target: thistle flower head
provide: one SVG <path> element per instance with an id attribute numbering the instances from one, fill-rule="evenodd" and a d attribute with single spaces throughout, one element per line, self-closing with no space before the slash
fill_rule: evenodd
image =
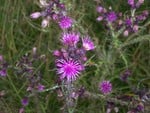
<path id="1" fill-rule="evenodd" d="M 29 102 L 28 98 L 26 97 L 22 99 L 21 102 L 23 106 L 27 106 Z"/>
<path id="2" fill-rule="evenodd" d="M 112 83 L 111 85 L 110 81 L 102 81 L 99 86 L 100 90 L 103 94 L 109 94 L 112 90 Z"/>
<path id="3" fill-rule="evenodd" d="M 108 20 L 106 21 L 113 22 L 117 19 L 117 16 L 115 12 L 112 11 L 108 13 L 106 19 Z"/>
<path id="4" fill-rule="evenodd" d="M 132 24 L 132 20 L 131 19 L 127 19 L 126 18 L 125 23 L 127 26 L 131 26 Z"/>
<path id="5" fill-rule="evenodd" d="M 84 49 L 88 51 L 91 50 L 93 50 L 95 47 L 93 41 L 89 38 L 91 37 L 86 37 L 82 39 L 82 44 Z"/>
<path id="6" fill-rule="evenodd" d="M 62 16 L 64 17 L 60 18 L 59 25 L 61 29 L 67 29 L 71 27 L 73 23 L 73 21 L 70 17 L 66 16 Z"/>
<path id="7" fill-rule="evenodd" d="M 79 39 L 79 34 L 77 33 L 72 32 L 70 33 L 63 33 L 62 38 L 63 39 L 61 39 L 63 44 L 66 45 L 76 45 L 78 43 Z"/>
<path id="8" fill-rule="evenodd" d="M 63 59 L 60 59 L 56 60 L 57 71 L 59 75 L 60 73 L 60 78 L 62 79 L 66 79 L 67 82 L 68 80 L 68 82 L 76 80 L 81 71 L 84 69 L 83 67 L 79 62 L 72 59 L 67 59 L 69 60 Z"/>
<path id="9" fill-rule="evenodd" d="M 37 87 L 38 91 L 43 91 L 45 87 L 45 86 L 39 83 Z"/>

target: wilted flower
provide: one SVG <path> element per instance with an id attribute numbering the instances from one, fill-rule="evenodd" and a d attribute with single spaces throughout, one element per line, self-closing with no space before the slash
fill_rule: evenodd
<path id="1" fill-rule="evenodd" d="M 59 75 L 60 73 L 60 78 L 62 79 L 66 79 L 68 82 L 76 80 L 76 79 L 80 73 L 83 69 L 83 67 L 79 62 L 72 59 L 67 59 L 69 60 L 63 59 L 60 59 L 56 60 L 57 71 Z"/>
<path id="2" fill-rule="evenodd" d="M 62 16 L 64 17 L 60 18 L 59 25 L 61 29 L 67 29 L 71 27 L 73 23 L 73 21 L 70 17 L 66 16 Z"/>
<path id="3" fill-rule="evenodd" d="M 79 34 L 77 33 L 71 32 L 69 33 L 63 33 L 62 38 L 61 40 L 64 45 L 72 45 L 73 46 L 77 44 L 79 40 Z"/>
<path id="4" fill-rule="evenodd" d="M 112 83 L 111 85 L 110 81 L 102 81 L 99 86 L 100 90 L 103 94 L 109 94 L 112 90 Z"/>
<path id="5" fill-rule="evenodd" d="M 86 36 L 88 37 L 83 38 L 82 41 L 83 48 L 88 51 L 91 50 L 93 50 L 95 47 L 93 41 L 89 38 L 91 37 Z"/>

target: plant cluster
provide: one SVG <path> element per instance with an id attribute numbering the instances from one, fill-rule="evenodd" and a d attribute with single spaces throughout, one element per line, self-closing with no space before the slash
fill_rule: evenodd
<path id="1" fill-rule="evenodd" d="M 139 13 L 135 12 L 144 4 L 144 0 L 128 0 L 127 3 L 130 8 L 130 13 L 118 12 L 114 11 L 111 7 L 107 8 L 102 5 L 98 0 L 96 9 L 98 16 L 95 20 L 102 23 L 105 27 L 108 33 L 107 35 L 112 38 L 104 45 L 103 49 L 99 48 L 96 41 L 95 43 L 89 33 L 83 34 L 77 26 L 75 26 L 76 22 L 69 14 L 66 6 L 63 0 L 39 0 L 39 5 L 42 11 L 33 12 L 30 16 L 31 19 L 35 19 L 42 18 L 41 27 L 43 29 L 50 26 L 49 24 L 53 22 L 57 24 L 61 31 L 59 38 L 59 40 L 61 47 L 52 51 L 51 53 L 54 58 L 55 69 L 56 78 L 54 86 L 47 86 L 51 88 L 48 88 L 42 83 L 43 77 L 42 65 L 46 63 L 49 58 L 45 55 L 38 54 L 36 47 L 33 47 L 32 51 L 26 54 L 19 59 L 14 66 L 10 64 L 8 65 L 4 59 L 3 55 L 0 55 L 0 78 L 7 78 L 8 69 L 12 70 L 15 75 L 19 76 L 19 80 L 25 82 L 25 89 L 24 93 L 22 97 L 19 96 L 20 100 L 20 106 L 19 113 L 25 113 L 28 106 L 33 102 L 36 106 L 37 113 L 42 113 L 39 104 L 40 99 L 39 95 L 46 92 L 54 91 L 57 95 L 58 100 L 62 102 L 63 106 L 59 109 L 61 113 L 76 113 L 78 104 L 78 101 L 87 98 L 101 100 L 105 103 L 105 113 L 117 113 L 121 112 L 124 107 L 127 113 L 142 113 L 146 112 L 146 107 L 148 103 L 149 106 L 150 95 L 148 87 L 140 88 L 134 87 L 136 88 L 131 87 L 132 81 L 129 80 L 133 77 L 133 71 L 125 55 L 126 47 L 130 42 L 132 43 L 137 42 L 142 39 L 129 39 L 132 35 L 136 37 L 140 30 L 143 30 L 143 27 L 148 27 L 142 23 L 147 21 L 150 16 L 149 11 L 145 10 Z M 92 72 L 98 72 L 94 74 L 96 75 L 100 71 L 105 75 L 101 75 L 101 79 L 98 78 L 98 83 L 97 85 L 98 93 L 90 91 L 86 86 L 81 85 L 79 81 L 83 73 L 86 73 L 87 70 L 91 65 L 97 69 Z M 113 78 L 117 79 L 120 82 L 126 85 L 132 94 L 129 94 L 125 91 L 121 93 L 117 94 L 115 91 L 115 82 L 110 75 L 117 74 L 110 69 L 109 68 L 110 67 L 115 68 L 118 75 Z M 106 57 L 107 60 L 107 53 L 110 59 L 107 63 L 109 65 L 107 69 L 103 66 L 105 62 L 100 62 L 103 58 L 103 52 L 98 50 L 105 50 Z M 123 71 L 117 70 L 117 66 L 116 66 L 118 62 L 123 64 Z M 95 55 L 95 60 L 89 57 L 93 51 Z M 122 36 L 127 38 L 123 40 L 119 38 Z M 126 39 L 127 40 L 131 41 L 126 43 Z M 105 72 L 104 70 L 111 73 L 111 74 Z M 103 69 L 99 70 L 101 66 Z"/>

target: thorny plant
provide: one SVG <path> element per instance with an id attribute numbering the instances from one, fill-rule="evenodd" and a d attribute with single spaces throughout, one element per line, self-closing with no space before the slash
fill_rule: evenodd
<path id="1" fill-rule="evenodd" d="M 43 0 L 39 0 L 39 5 L 43 11 L 38 11 L 31 14 L 30 17 L 33 19 L 37 19 L 41 17 L 42 19 L 41 27 L 45 28 L 49 26 L 49 23 L 53 21 L 58 24 L 62 31 L 60 37 L 60 41 L 62 45 L 62 48 L 53 51 L 53 55 L 55 58 L 56 72 L 58 76 L 57 81 L 55 86 L 47 89 L 45 89 L 45 86 L 41 84 L 42 78 L 42 74 L 40 71 L 34 64 L 39 61 L 45 63 L 47 59 L 45 55 L 38 55 L 35 46 L 30 55 L 24 55 L 17 63 L 15 68 L 17 73 L 16 74 L 21 76 L 27 83 L 26 93 L 21 101 L 22 105 L 23 106 L 19 109 L 19 113 L 25 113 L 25 107 L 29 104 L 30 98 L 34 97 L 34 101 L 36 105 L 37 112 L 41 113 L 40 108 L 38 105 L 39 100 L 38 95 L 43 92 L 52 90 L 56 90 L 58 97 L 63 98 L 64 104 L 60 110 L 64 113 L 74 113 L 78 102 L 78 98 L 84 98 L 88 97 L 97 99 L 101 99 L 106 101 L 106 113 L 119 112 L 119 106 L 128 106 L 128 113 L 136 113 L 145 111 L 144 107 L 149 101 L 149 90 L 146 88 L 140 90 L 138 89 L 131 89 L 135 95 L 120 95 L 112 96 L 111 93 L 113 93 L 113 85 L 110 80 L 103 80 L 99 83 L 98 87 L 101 94 L 96 94 L 88 91 L 83 87 L 78 88 L 75 83 L 80 77 L 85 69 L 87 65 L 88 58 L 86 54 L 91 51 L 97 49 L 94 43 L 88 34 L 83 34 L 75 28 L 75 20 L 70 17 L 67 12 L 67 8 L 63 2 L 63 0 L 48 0 L 50 1 Z M 109 34 L 112 38 L 109 46 L 109 50 L 113 52 L 118 52 L 125 64 L 127 68 L 117 77 L 123 82 L 129 84 L 128 81 L 132 74 L 132 70 L 129 69 L 127 61 L 122 51 L 122 47 L 121 46 L 123 42 L 119 39 L 122 35 L 127 38 L 129 36 L 138 32 L 142 27 L 142 22 L 146 20 L 149 16 L 149 11 L 145 10 L 140 14 L 136 14 L 136 10 L 144 3 L 144 0 L 128 0 L 128 3 L 131 8 L 131 14 L 123 14 L 122 12 L 116 13 L 110 6 L 108 9 L 104 7 L 98 1 L 97 3 L 98 5 L 96 9 L 99 15 L 96 21 L 103 22 L 109 32 Z M 4 59 L 2 55 L 0 55 L 0 77 L 7 77 L 7 70 L 8 66 Z"/>

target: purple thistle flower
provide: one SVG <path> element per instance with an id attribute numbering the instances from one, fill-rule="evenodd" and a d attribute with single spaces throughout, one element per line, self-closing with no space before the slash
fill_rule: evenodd
<path id="1" fill-rule="evenodd" d="M 73 21 L 70 17 L 66 16 L 65 16 L 61 18 L 59 22 L 59 25 L 61 29 L 67 29 L 71 27 L 73 23 Z"/>
<path id="2" fill-rule="evenodd" d="M 128 0 L 128 4 L 132 7 L 134 7 L 135 3 L 135 1 L 133 0 Z"/>
<path id="3" fill-rule="evenodd" d="M 100 87 L 100 91 L 105 95 L 105 94 L 109 94 L 112 90 L 112 83 L 111 85 L 110 81 L 102 81 L 99 86 Z"/>
<path id="4" fill-rule="evenodd" d="M 82 41 L 83 48 L 88 51 L 91 50 L 93 50 L 95 47 L 93 41 L 89 38 L 91 37 L 86 36 L 88 37 L 83 38 Z"/>
<path id="5" fill-rule="evenodd" d="M 6 69 L 2 69 L 1 71 L 0 69 L 0 76 L 5 77 L 7 74 Z"/>
<path id="6" fill-rule="evenodd" d="M 37 87 L 38 91 L 43 91 L 45 87 L 45 86 L 39 83 Z"/>
<path id="7" fill-rule="evenodd" d="M 131 19 L 127 19 L 126 18 L 125 23 L 127 26 L 131 26 L 132 24 L 132 20 Z"/>
<path id="8" fill-rule="evenodd" d="M 66 79 L 68 82 L 76 80 L 76 79 L 80 73 L 81 70 L 82 72 L 83 68 L 84 70 L 83 65 L 82 66 L 79 62 L 72 59 L 64 60 L 66 59 L 60 59 L 56 60 L 57 71 L 59 75 L 60 73 L 60 78 L 62 79 Z"/>
<path id="9" fill-rule="evenodd" d="M 61 39 L 63 44 L 66 45 L 72 45 L 72 46 L 77 44 L 79 40 L 79 34 L 77 33 L 72 32 L 70 33 L 63 33 L 62 35 L 62 39 Z"/>
<path id="10" fill-rule="evenodd" d="M 26 97 L 22 99 L 21 102 L 23 106 L 27 106 L 29 102 L 28 98 Z"/>
<path id="11" fill-rule="evenodd" d="M 117 16 L 115 12 L 112 11 L 108 13 L 106 19 L 106 20 L 110 22 L 114 22 L 117 18 Z"/>

